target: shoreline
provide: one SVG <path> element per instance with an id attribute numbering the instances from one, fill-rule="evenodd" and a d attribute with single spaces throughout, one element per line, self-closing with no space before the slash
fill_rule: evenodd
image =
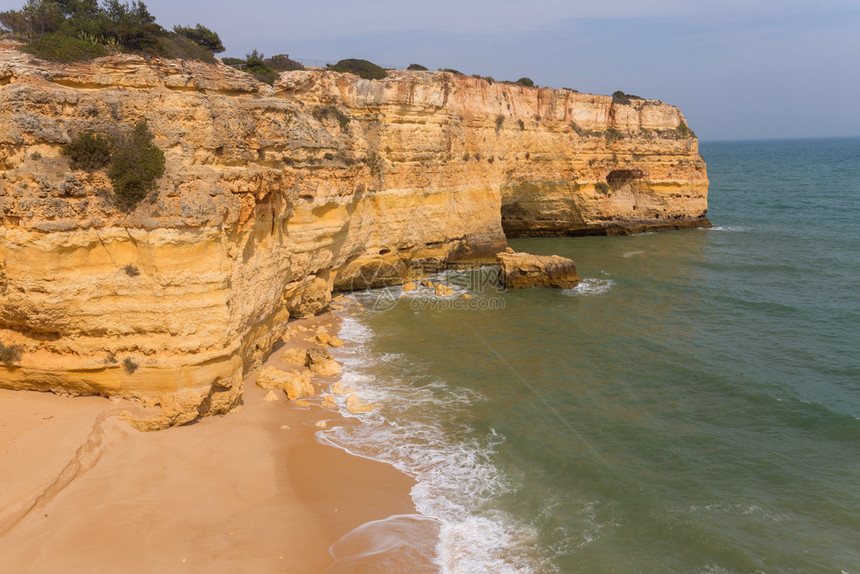
<path id="1" fill-rule="evenodd" d="M 154 432 L 139 432 L 119 418 L 124 411 L 148 412 L 141 404 L 95 397 L 68 398 L 46 393 L 0 389 L 0 505 L 0 569 L 14 571 L 113 572 L 189 571 L 236 572 L 370 572 L 404 559 L 415 570 L 406 541 L 379 549 L 373 540 L 420 531 L 425 539 L 429 519 L 419 516 L 409 493 L 415 482 L 390 465 L 355 455 L 317 439 L 317 433 L 338 424 L 361 424 L 317 402 L 337 377 L 314 377 L 315 396 L 309 406 L 299 407 L 281 392 L 277 401 L 265 401 L 266 392 L 254 384 L 258 371 L 244 379 L 243 408 L 229 415 L 204 418 L 187 425 Z M 306 327 L 272 352 L 261 368 L 286 366 L 279 358 L 288 346 L 305 346 L 320 325 L 334 332 L 340 320 L 329 311 L 313 318 L 290 321 L 290 327 Z"/>

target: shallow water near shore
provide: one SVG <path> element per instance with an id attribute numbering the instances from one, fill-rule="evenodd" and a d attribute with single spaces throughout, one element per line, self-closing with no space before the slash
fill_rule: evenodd
<path id="1" fill-rule="evenodd" d="M 357 386 L 367 401 L 383 405 L 359 424 L 337 427 L 325 439 L 361 456 L 389 462 L 418 481 L 412 493 L 417 509 L 434 524 L 433 568 L 441 572 L 856 572 L 860 554 L 860 259 L 860 139 L 701 144 L 709 173 L 712 229 L 613 237 L 511 240 L 515 250 L 573 257 L 585 282 L 569 292 L 540 289 L 498 292 L 481 272 L 452 274 L 445 279 L 476 299 L 448 299 L 446 305 L 421 291 L 400 299 L 399 288 L 354 294 L 367 309 L 344 320 L 341 337 L 356 343 L 341 352 L 347 385 Z"/>

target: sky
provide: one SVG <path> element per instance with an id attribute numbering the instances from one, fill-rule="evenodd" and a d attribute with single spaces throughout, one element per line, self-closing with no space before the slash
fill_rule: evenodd
<path id="1" fill-rule="evenodd" d="M 222 56 L 242 57 L 255 48 L 267 55 L 285 53 L 294 58 L 334 61 L 345 58 L 364 58 L 386 67 L 404 67 L 411 63 L 510 80 L 528 76 L 541 86 L 573 88 L 588 93 L 610 94 L 617 90 L 678 105 L 701 140 L 860 136 L 860 0 L 724 0 L 719 2 L 680 0 L 615 0 L 601 4 L 594 0 L 435 0 L 431 1 L 391 0 L 296 2 L 281 0 L 147 0 L 146 4 L 163 27 L 201 23 L 219 33 L 227 50 Z"/>

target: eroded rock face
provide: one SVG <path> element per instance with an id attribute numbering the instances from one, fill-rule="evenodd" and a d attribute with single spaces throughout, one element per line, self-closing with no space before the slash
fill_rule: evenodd
<path id="1" fill-rule="evenodd" d="M 163 406 L 165 425 L 187 422 L 201 415 L 227 412 L 238 403 L 243 375 L 255 369 L 284 332 L 287 318 L 316 313 L 330 305 L 331 291 L 402 283 L 453 262 L 493 262 L 510 235 L 600 233 L 702 224 L 707 209 L 705 164 L 697 154 L 697 141 L 677 129 L 685 119 L 676 108 L 648 99 L 617 105 L 608 97 L 523 87 L 434 72 L 392 72 L 380 82 L 324 71 L 285 72 L 273 88 L 229 67 L 126 55 L 67 65 L 41 63 L 4 45 L 0 47 L 0 342 L 22 348 L 22 359 L 11 366 L 0 365 L 0 385 L 13 388 L 132 397 Z M 144 118 L 168 161 L 156 193 L 127 215 L 110 204 L 111 183 L 105 172 L 72 171 L 60 148 L 83 131 L 114 134 L 130 128 Z M 126 357 L 138 368 L 123 368 Z"/>
<path id="2" fill-rule="evenodd" d="M 577 272 L 574 261 L 557 255 L 547 256 L 541 256 L 524 253 L 512 253 L 504 252 L 497 255 L 501 267 L 499 279 L 502 286 L 509 289 L 514 289 L 536 287 L 549 287 L 567 289 L 575 287 L 581 280 Z"/>

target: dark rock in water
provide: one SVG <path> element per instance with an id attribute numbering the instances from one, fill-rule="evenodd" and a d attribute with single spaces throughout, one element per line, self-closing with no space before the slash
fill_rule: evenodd
<path id="1" fill-rule="evenodd" d="M 512 253 L 504 252 L 496 255 L 501 267 L 499 279 L 502 286 L 509 289 L 536 287 L 550 287 L 566 289 L 576 286 L 581 280 L 576 270 L 575 262 L 570 259 L 554 255 L 550 256 L 541 256 L 524 253 Z"/>

